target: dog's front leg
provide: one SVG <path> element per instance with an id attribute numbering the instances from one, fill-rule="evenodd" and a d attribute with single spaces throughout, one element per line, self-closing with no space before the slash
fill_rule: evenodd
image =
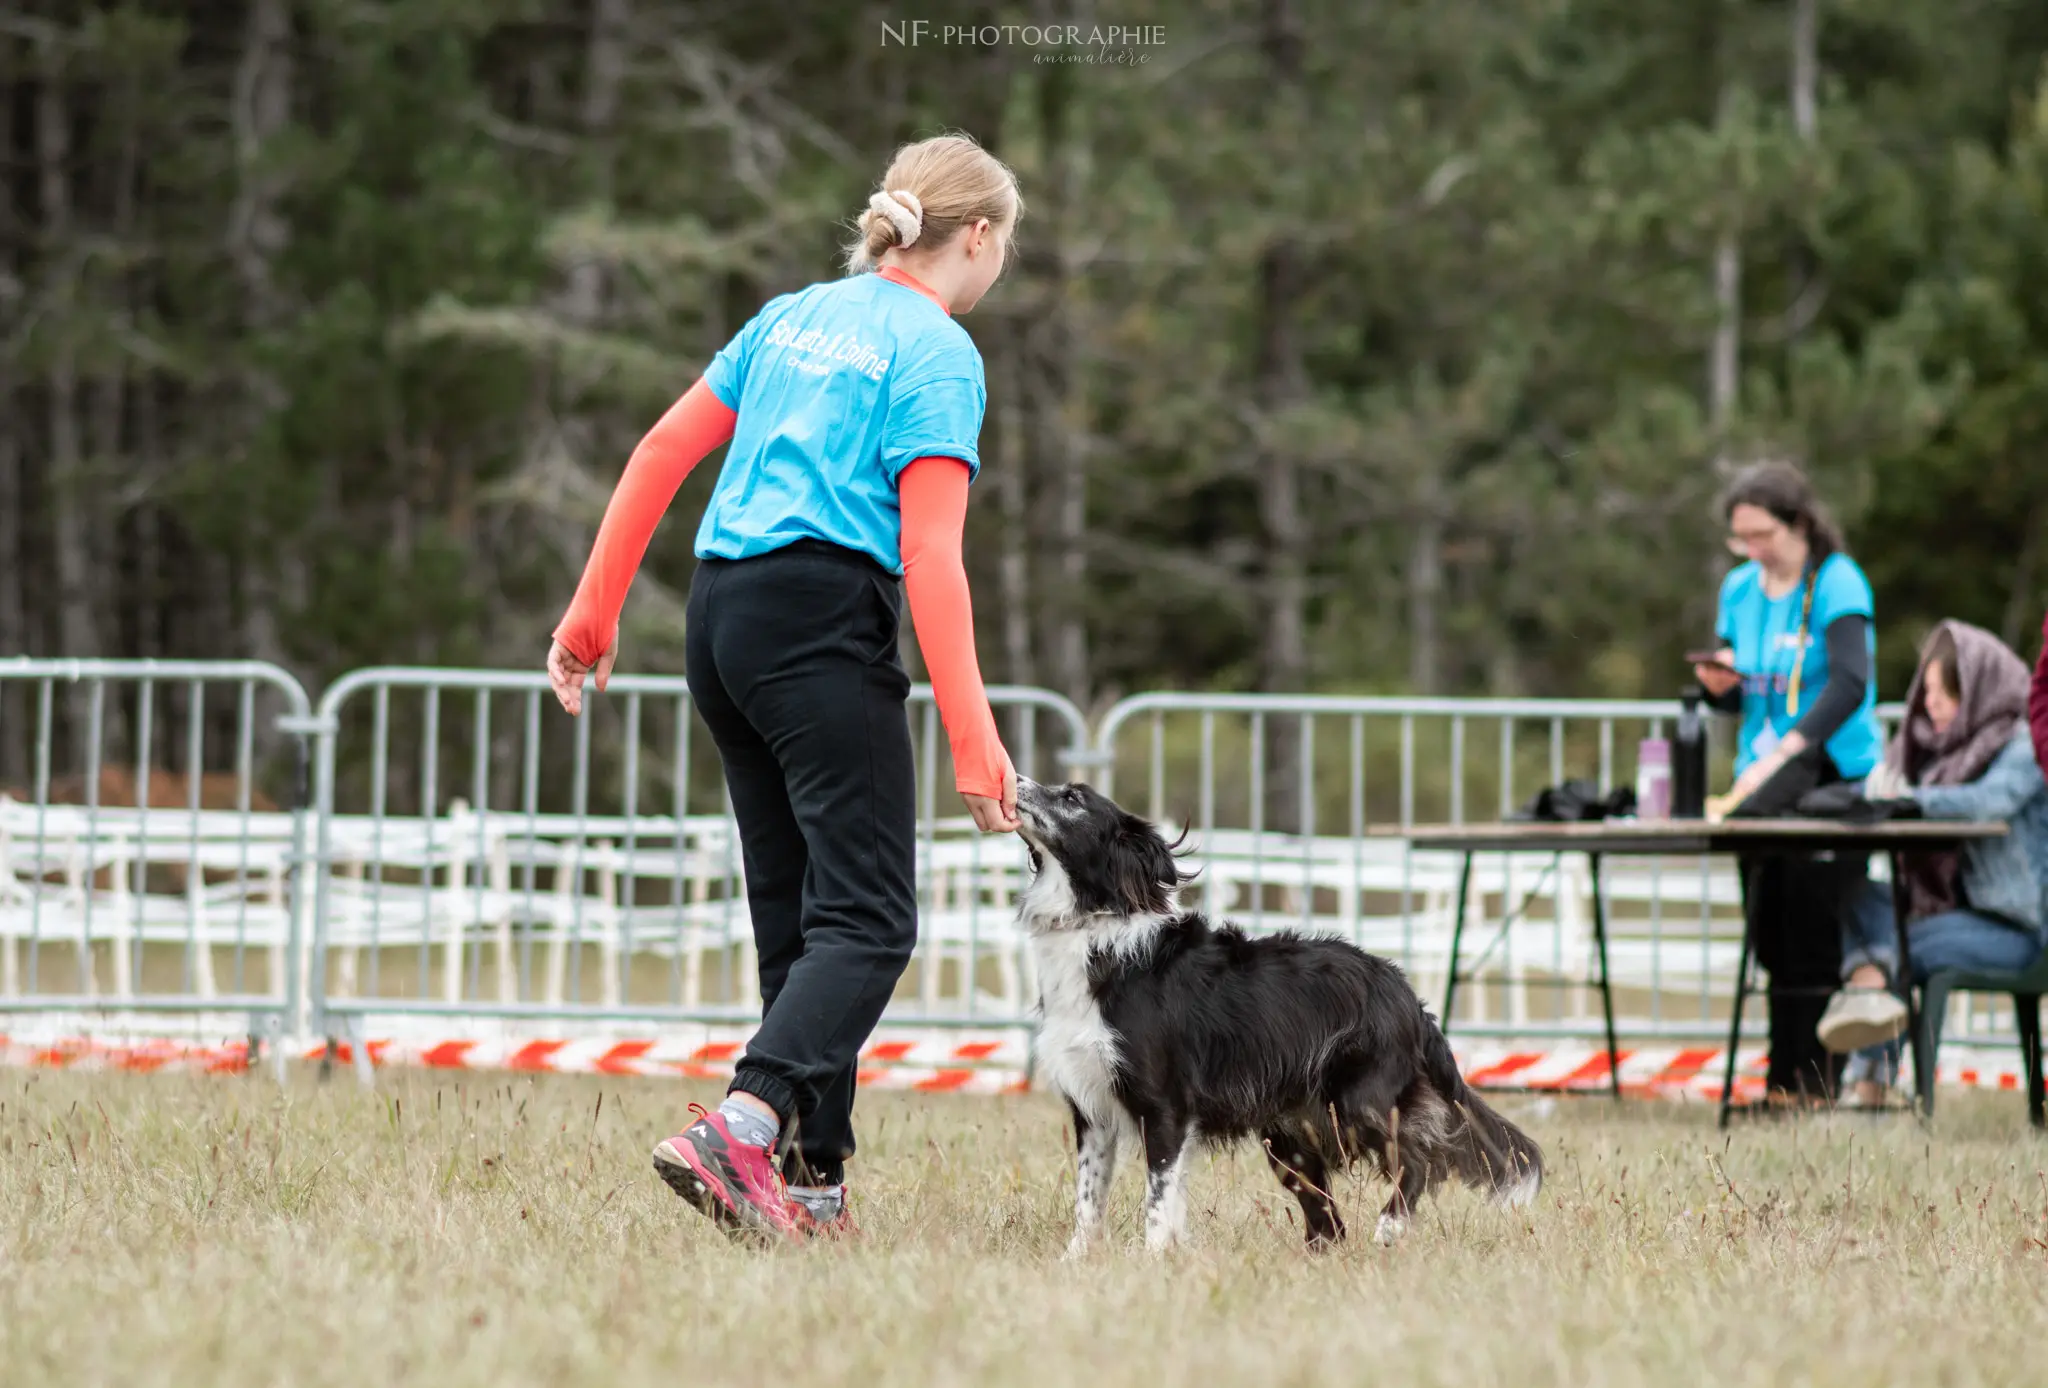
<path id="1" fill-rule="evenodd" d="M 1118 1151 L 1118 1129 L 1114 1123 L 1093 1123 L 1076 1107 L 1072 1111 L 1077 1141 L 1076 1204 L 1076 1226 L 1066 1252 L 1068 1259 L 1083 1257 L 1101 1236 Z"/>
<path id="2" fill-rule="evenodd" d="M 1187 1238 L 1187 1216 L 1185 1184 L 1187 1158 L 1194 1136 L 1192 1129 L 1180 1122 L 1156 1120 L 1144 1124 L 1147 1166 L 1146 1245 L 1151 1252 L 1162 1252 Z"/>

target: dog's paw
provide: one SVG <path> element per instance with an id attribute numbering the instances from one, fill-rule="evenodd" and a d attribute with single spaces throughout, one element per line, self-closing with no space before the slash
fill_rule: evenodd
<path id="1" fill-rule="evenodd" d="M 1388 1214 L 1382 1214 L 1378 1221 L 1375 1237 L 1378 1244 L 1383 1247 L 1392 1246 L 1404 1236 L 1407 1230 L 1407 1220 Z"/>
<path id="2" fill-rule="evenodd" d="M 1186 1234 L 1179 1229 L 1169 1227 L 1162 1229 L 1147 1229 L 1145 1245 L 1148 1254 L 1163 1256 L 1183 1248 L 1187 1242 Z"/>
<path id="3" fill-rule="evenodd" d="M 1071 1238 L 1061 1257 L 1061 1262 L 1072 1263 L 1084 1260 L 1090 1255 L 1095 1246 L 1095 1240 L 1077 1231 Z"/>

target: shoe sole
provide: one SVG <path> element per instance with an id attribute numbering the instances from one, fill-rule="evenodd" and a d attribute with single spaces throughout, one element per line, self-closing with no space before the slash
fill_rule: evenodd
<path id="1" fill-rule="evenodd" d="M 713 1191 L 710 1185 L 676 1149 L 671 1142 L 665 1141 L 658 1145 L 653 1154 L 653 1169 L 676 1194 L 715 1224 L 729 1231 L 734 1221 L 730 1211 Z"/>
<path id="2" fill-rule="evenodd" d="M 1818 1038 L 1825 1049 L 1834 1054 L 1847 1054 L 1885 1043 L 1903 1035 L 1907 1027 L 1907 1019 L 1902 1016 L 1891 1023 L 1879 1023 L 1857 1019 L 1848 1019 L 1820 1032 Z"/>
<path id="3" fill-rule="evenodd" d="M 692 1159 L 694 1152 L 680 1151 L 673 1142 L 665 1140 L 654 1149 L 653 1167 L 672 1190 L 736 1242 L 761 1239 L 777 1240 L 789 1237 L 768 1223 L 749 1203 L 733 1201 L 715 1172 L 702 1171 Z"/>

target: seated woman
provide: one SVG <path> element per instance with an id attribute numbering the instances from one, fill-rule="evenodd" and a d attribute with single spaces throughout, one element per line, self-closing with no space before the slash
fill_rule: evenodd
<path id="1" fill-rule="evenodd" d="M 1908 696 L 1905 723 L 1865 790 L 1871 800 L 1910 798 L 1928 818 L 2008 822 L 2008 837 L 1969 844 L 1959 852 L 1905 854 L 1909 902 L 1908 947 L 1910 978 L 1899 978 L 1891 893 L 1876 887 L 1849 919 L 1844 932 L 1843 989 L 1834 996 L 1817 1029 L 1822 1044 L 1835 1053 L 1855 1052 L 1844 1080 L 1853 1081 L 1856 1104 L 1881 1104 L 1896 1072 L 1896 1039 L 1907 1025 L 1903 991 L 1937 971 L 1960 968 L 2005 971 L 2023 970 L 2038 957 L 2048 925 L 2048 788 L 2036 758 L 2026 715 L 2030 672 L 2018 656 L 1989 632 L 1949 620 L 1931 635 Z"/>

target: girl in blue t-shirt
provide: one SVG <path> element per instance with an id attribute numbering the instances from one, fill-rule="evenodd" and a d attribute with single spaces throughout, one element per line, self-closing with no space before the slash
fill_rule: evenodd
<path id="1" fill-rule="evenodd" d="M 953 315 L 969 312 L 1000 276 L 1023 204 L 1010 170 L 964 135 L 945 135 L 903 146 L 861 217 L 846 276 L 774 298 L 732 340 L 635 450 L 608 508 L 577 594 L 555 635 L 547 670 L 565 710 L 580 713 L 586 676 L 604 689 L 615 657 L 620 608 L 656 526 L 687 473 L 719 445 L 729 448 L 697 537 L 685 632 L 689 695 L 719 750 L 740 842 L 764 1011 L 721 1105 L 654 1148 L 653 1165 L 670 1186 L 728 1231 L 794 1238 L 850 1234 L 844 1184 L 859 1056 L 910 960 L 916 941 L 916 786 L 906 705 L 911 685 L 898 653 L 899 622 L 907 598 L 968 813 L 984 833 L 1015 830 L 1016 772 L 998 736 L 976 658 L 961 540 L 986 396 L 981 355 Z"/>
<path id="2" fill-rule="evenodd" d="M 1732 549 L 1748 559 L 1722 583 L 1717 620 L 1720 664 L 1694 667 L 1717 709 L 1741 715 L 1734 787 L 1721 803 L 1734 809 L 1769 787 L 1772 804 L 1786 787 L 1865 778 L 1881 758 L 1883 739 L 1875 714 L 1874 607 L 1871 587 L 1801 471 L 1785 462 L 1765 462 L 1742 472 L 1721 499 Z M 1815 1029 L 1839 964 L 1838 923 L 1867 879 L 1867 860 L 1780 855 L 1746 855 L 1741 862 L 1752 943 L 1772 985 L 1769 1087 L 1774 1097 L 1831 1098 L 1840 1064 L 1818 1045 Z"/>

